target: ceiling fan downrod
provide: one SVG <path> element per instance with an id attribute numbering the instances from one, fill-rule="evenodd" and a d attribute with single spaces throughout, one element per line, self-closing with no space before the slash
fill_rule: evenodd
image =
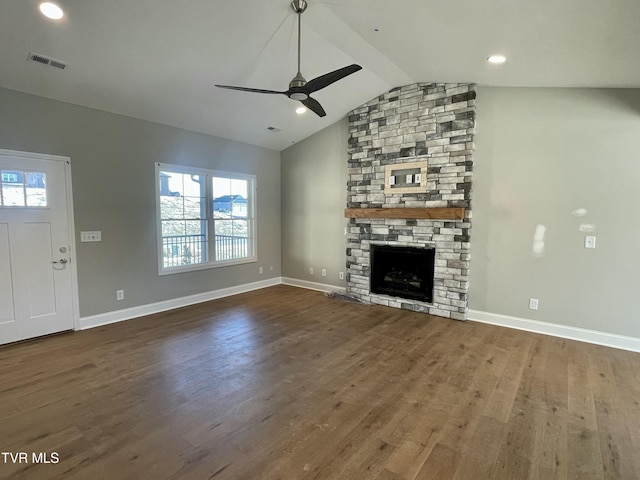
<path id="1" fill-rule="evenodd" d="M 292 8 L 298 17 L 298 34 L 297 57 L 298 63 L 296 76 L 291 81 L 289 85 L 290 90 L 303 87 L 307 83 L 305 78 L 301 75 L 301 16 L 308 6 L 306 0 L 294 0 L 290 3 Z M 292 99 L 301 101 L 305 100 L 309 97 L 306 93 L 293 91 L 290 96 Z"/>

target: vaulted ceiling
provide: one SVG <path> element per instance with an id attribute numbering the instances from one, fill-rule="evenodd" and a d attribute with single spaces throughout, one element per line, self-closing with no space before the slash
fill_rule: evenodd
<path id="1" fill-rule="evenodd" d="M 0 86 L 37 95 L 278 150 L 304 138 L 340 119 L 350 110 L 393 87 L 415 82 L 472 82 L 489 86 L 599 87 L 640 87 L 640 1 L 628 0 L 308 0 L 309 7 L 302 17 L 302 72 L 307 80 L 352 63 L 359 63 L 364 69 L 314 94 L 329 114 L 321 119 L 309 111 L 299 116 L 294 112 L 299 103 L 279 95 L 263 95 L 218 89 L 213 84 L 228 84 L 285 91 L 296 72 L 297 20 L 288 0 L 57 0 L 67 15 L 60 21 L 50 21 L 39 12 L 37 0 L 0 0 Z M 27 61 L 31 51 L 69 64 L 64 71 Z M 499 66 L 489 64 L 485 59 L 496 52 L 507 56 L 507 62 Z M 281 129 L 276 134 L 267 127 Z"/>

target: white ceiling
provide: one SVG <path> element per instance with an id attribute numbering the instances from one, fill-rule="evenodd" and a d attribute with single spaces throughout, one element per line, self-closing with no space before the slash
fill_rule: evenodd
<path id="1" fill-rule="evenodd" d="M 606 87 L 640 87 L 640 0 L 308 0 L 309 7 L 302 17 L 302 73 L 308 80 L 352 63 L 361 64 L 364 69 L 314 94 L 329 114 L 321 119 L 309 111 L 300 117 L 294 112 L 299 103 L 279 95 L 263 95 L 218 89 L 215 83 L 285 91 L 296 72 L 296 17 L 287 0 L 58 0 L 68 15 L 58 23 L 46 19 L 37 11 L 38 0 L 0 0 L 0 86 L 7 88 L 279 150 L 314 133 L 342 118 L 347 112 L 395 86 L 416 82 L 470 82 L 493 86 Z M 26 61 L 30 50 L 70 64 L 64 71 Z M 503 53 L 509 60 L 502 66 L 491 66 L 484 60 L 492 53 Z M 267 131 L 269 125 L 283 129 L 278 134 Z"/>

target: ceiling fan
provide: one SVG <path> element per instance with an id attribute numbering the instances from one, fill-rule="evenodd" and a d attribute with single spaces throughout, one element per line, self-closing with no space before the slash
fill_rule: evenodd
<path id="1" fill-rule="evenodd" d="M 215 85 L 216 87 L 234 90 L 257 93 L 270 94 L 280 94 L 285 95 L 291 99 L 300 101 L 305 106 L 321 117 L 326 116 L 326 112 L 317 100 L 313 99 L 310 95 L 315 92 L 320 90 L 347 76 L 352 74 L 362 69 L 361 65 L 353 64 L 339 69 L 315 78 L 307 82 L 300 72 L 301 44 L 301 15 L 307 8 L 307 0 L 293 0 L 290 5 L 298 16 L 298 72 L 289 84 L 289 89 L 285 91 L 279 91 L 259 89 L 225 85 Z"/>

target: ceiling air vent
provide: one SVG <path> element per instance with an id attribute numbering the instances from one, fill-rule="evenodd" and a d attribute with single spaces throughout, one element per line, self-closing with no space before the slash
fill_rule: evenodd
<path id="1" fill-rule="evenodd" d="M 63 70 L 67 68 L 67 64 L 58 60 L 36 53 L 30 52 L 29 55 L 28 60 L 32 62 L 53 67 L 59 69 Z"/>
<path id="2" fill-rule="evenodd" d="M 267 130 L 271 131 L 273 133 L 277 133 L 281 131 L 281 129 L 273 126 L 269 126 L 268 128 L 267 126 Z"/>

